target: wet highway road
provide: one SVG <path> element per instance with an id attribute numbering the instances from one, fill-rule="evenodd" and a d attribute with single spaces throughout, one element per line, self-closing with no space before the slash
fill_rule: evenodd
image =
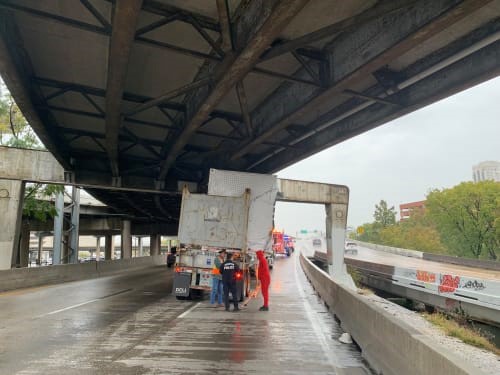
<path id="1" fill-rule="evenodd" d="M 172 269 L 160 267 L 124 276 L 117 276 L 0 294 L 0 374 L 232 374 L 237 372 L 244 374 L 339 374 L 354 375 L 369 374 L 356 347 L 339 343 L 337 339 L 342 332 L 323 304 L 315 295 L 300 268 L 295 254 L 289 258 L 278 258 L 272 273 L 270 312 L 259 312 L 261 296 L 250 300 L 247 307 L 240 312 L 225 312 L 223 308 L 212 308 L 206 299 L 199 301 L 178 301 L 171 294 Z"/>

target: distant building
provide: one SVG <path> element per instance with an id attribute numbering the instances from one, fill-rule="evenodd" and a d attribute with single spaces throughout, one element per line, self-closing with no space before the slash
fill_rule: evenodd
<path id="1" fill-rule="evenodd" d="M 500 162 L 494 161 L 486 161 L 482 162 L 475 166 L 473 166 L 473 178 L 474 182 L 478 182 L 488 180 L 492 180 L 500 183 Z"/>
<path id="2" fill-rule="evenodd" d="M 426 201 L 419 201 L 415 202 L 412 202 L 408 203 L 400 204 L 400 220 L 404 220 L 409 218 L 410 217 L 412 212 L 416 210 L 424 210 Z"/>

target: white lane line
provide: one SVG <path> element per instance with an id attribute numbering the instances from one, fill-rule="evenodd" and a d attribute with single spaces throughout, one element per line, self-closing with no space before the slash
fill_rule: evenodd
<path id="1" fill-rule="evenodd" d="M 189 313 L 199 306 L 202 302 L 199 302 L 193 306 L 180 315 L 179 316 L 178 318 L 181 319 L 188 315 Z"/>
<path id="2" fill-rule="evenodd" d="M 303 304 L 305 309 L 306 315 L 316 336 L 317 337 L 326 358 L 331 366 L 337 370 L 338 369 L 336 364 L 339 362 L 333 350 L 330 350 L 330 346 L 321 327 L 305 294 L 302 288 L 301 283 L 299 279 L 298 272 L 299 265 L 298 263 L 298 259 L 300 255 L 294 257 L 294 272 L 297 290 L 298 290 L 299 296 L 303 301 Z"/>
<path id="3" fill-rule="evenodd" d="M 91 300 L 78 304 L 74 305 L 61 309 L 57 310 L 44 314 L 41 315 L 36 318 L 38 318 L 46 316 L 55 314 L 68 310 L 82 306 L 88 304 L 101 300 L 100 298 Z"/>
<path id="4" fill-rule="evenodd" d="M 36 318 L 40 318 L 46 316 L 55 314 L 72 309 L 88 304 L 101 300 L 108 298 L 113 297 L 117 295 L 125 293 L 134 289 L 130 288 L 125 290 L 124 290 L 113 293 L 99 298 L 94 299 L 64 308 L 47 313 L 34 317 Z"/>

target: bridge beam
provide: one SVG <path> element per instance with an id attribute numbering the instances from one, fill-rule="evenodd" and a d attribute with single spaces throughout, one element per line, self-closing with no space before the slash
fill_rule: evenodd
<path id="1" fill-rule="evenodd" d="M 336 95 L 342 95 L 344 90 L 359 82 L 417 46 L 435 36 L 477 10 L 491 2 L 491 0 L 480 0 L 450 1 L 446 0 L 424 1 L 408 1 L 400 2 L 400 9 L 373 19 L 373 17 L 365 17 L 364 22 L 348 33 L 343 34 L 325 47 L 332 74 L 327 90 L 293 84 L 284 84 L 279 88 L 251 113 L 255 128 L 262 129 L 259 134 L 233 153 L 232 160 L 237 160 L 250 153 L 263 142 L 292 124 L 301 122 L 302 117 L 311 113 L 317 113 L 317 117 L 329 109 L 327 105 Z M 370 39 L 373 35 L 377 35 L 376 42 Z M 376 7 L 366 12 L 376 12 Z M 387 6 L 381 3 L 376 6 Z"/>
<path id="2" fill-rule="evenodd" d="M 295 137 L 295 144 L 298 148 L 283 152 L 271 154 L 261 159 L 262 163 L 254 163 L 250 170 L 262 173 L 271 173 L 286 167 L 315 153 L 383 124 L 392 119 L 399 117 L 479 83 L 500 75 L 500 21 L 487 26 L 487 30 L 475 30 L 461 42 L 456 51 L 443 50 L 434 56 L 435 61 L 426 62 L 421 66 L 417 64 L 408 69 L 418 80 L 409 78 L 407 87 L 404 81 L 399 84 L 401 88 L 397 91 L 400 102 L 404 103 L 404 107 L 397 107 L 378 103 L 374 101 L 354 102 L 348 108 L 348 116 L 344 115 L 335 109 L 326 113 L 303 127 L 310 130 L 309 136 Z M 459 52 L 458 48 L 463 49 L 463 43 L 468 45 L 470 55 L 466 56 L 463 52 Z M 491 32 L 491 28 L 497 32 L 485 39 L 475 39 Z M 430 91 L 435 94 L 429 96 Z"/>
<path id="3" fill-rule="evenodd" d="M 221 64 L 207 68 L 214 71 L 215 82 L 211 90 L 205 87 L 201 88 L 193 95 L 187 105 L 187 120 L 182 132 L 171 141 L 170 147 L 166 150 L 167 156 L 161 167 L 158 180 L 164 180 L 170 168 L 175 162 L 184 147 L 194 133 L 208 117 L 222 99 L 253 67 L 258 61 L 260 56 L 286 26 L 291 19 L 304 7 L 308 0 L 292 0 L 285 2 L 270 1 L 262 2 L 253 2 L 249 4 L 243 21 L 235 25 L 235 45 L 236 53 L 227 53 Z"/>
<path id="4" fill-rule="evenodd" d="M 121 109 L 123 95 L 125 86 L 130 54 L 134 39 L 137 24 L 142 5 L 142 0 L 122 0 L 115 3 L 112 31 L 109 50 L 109 57 L 106 96 L 106 146 L 111 166 L 111 171 L 114 177 L 119 177 L 118 154 L 118 136 L 122 120 Z"/>

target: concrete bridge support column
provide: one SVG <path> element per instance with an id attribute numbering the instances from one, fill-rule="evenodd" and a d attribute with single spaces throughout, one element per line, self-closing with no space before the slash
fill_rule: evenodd
<path id="1" fill-rule="evenodd" d="M 144 255 L 143 252 L 143 240 L 142 242 L 143 237 L 139 236 L 137 237 L 138 241 L 138 256 L 141 257 Z"/>
<path id="2" fill-rule="evenodd" d="M 150 236 L 150 256 L 159 255 L 160 251 L 161 243 L 161 235 L 159 234 L 154 234 Z"/>
<path id="3" fill-rule="evenodd" d="M 131 228 L 131 224 L 130 220 L 124 220 L 122 221 L 121 244 L 121 258 L 124 259 L 130 259 L 132 256 L 132 243 Z"/>
<path id="4" fill-rule="evenodd" d="M 79 237 L 79 224 L 80 202 L 80 189 L 77 187 L 72 187 L 72 195 L 71 218 L 70 246 L 69 263 L 78 263 Z"/>
<path id="5" fill-rule="evenodd" d="M 19 253 L 19 266 L 22 267 L 28 267 L 29 259 L 29 253 L 30 235 L 30 231 L 29 224 L 27 223 L 22 223 L 21 237 Z"/>
<path id="6" fill-rule="evenodd" d="M 52 264 L 61 264 L 61 258 L 63 243 L 63 236 L 64 214 L 64 192 L 59 192 L 56 196 L 56 215 L 54 218 L 54 251 L 52 255 Z"/>
<path id="7" fill-rule="evenodd" d="M 64 238 L 62 246 L 61 264 L 68 264 L 69 262 L 70 247 L 69 249 L 70 240 L 69 235 L 65 234 L 63 238 Z"/>
<path id="8" fill-rule="evenodd" d="M 100 256 L 101 250 L 100 241 L 101 237 L 100 236 L 96 236 L 96 251 L 95 255 L 96 261 L 98 261 L 100 260 Z"/>
<path id="9" fill-rule="evenodd" d="M 0 179 L 0 255 L 0 270 L 10 269 L 16 262 L 21 228 L 22 206 L 24 191 L 24 183 L 19 180 L 10 180 Z"/>
<path id="10" fill-rule="evenodd" d="M 347 213 L 347 208 L 345 204 L 337 204 L 331 203 L 329 204 L 325 204 L 326 216 L 326 238 L 327 254 L 329 273 L 335 281 L 349 286 L 355 289 L 355 284 L 350 276 L 347 272 L 344 260 L 345 234 L 345 229 Z"/>
<path id="11" fill-rule="evenodd" d="M 112 259 L 112 255 L 114 252 L 114 236 L 109 234 L 105 236 L 105 260 L 110 260 Z"/>
<path id="12" fill-rule="evenodd" d="M 56 196 L 55 203 L 56 215 L 54 218 L 54 228 L 53 251 L 53 266 L 61 263 L 62 250 L 63 244 L 63 235 L 64 213 L 64 192 L 59 192 Z"/>
<path id="13" fill-rule="evenodd" d="M 36 263 L 37 265 L 41 265 L 41 257 L 43 249 L 43 241 L 44 237 L 41 231 L 38 234 L 38 250 Z"/>

